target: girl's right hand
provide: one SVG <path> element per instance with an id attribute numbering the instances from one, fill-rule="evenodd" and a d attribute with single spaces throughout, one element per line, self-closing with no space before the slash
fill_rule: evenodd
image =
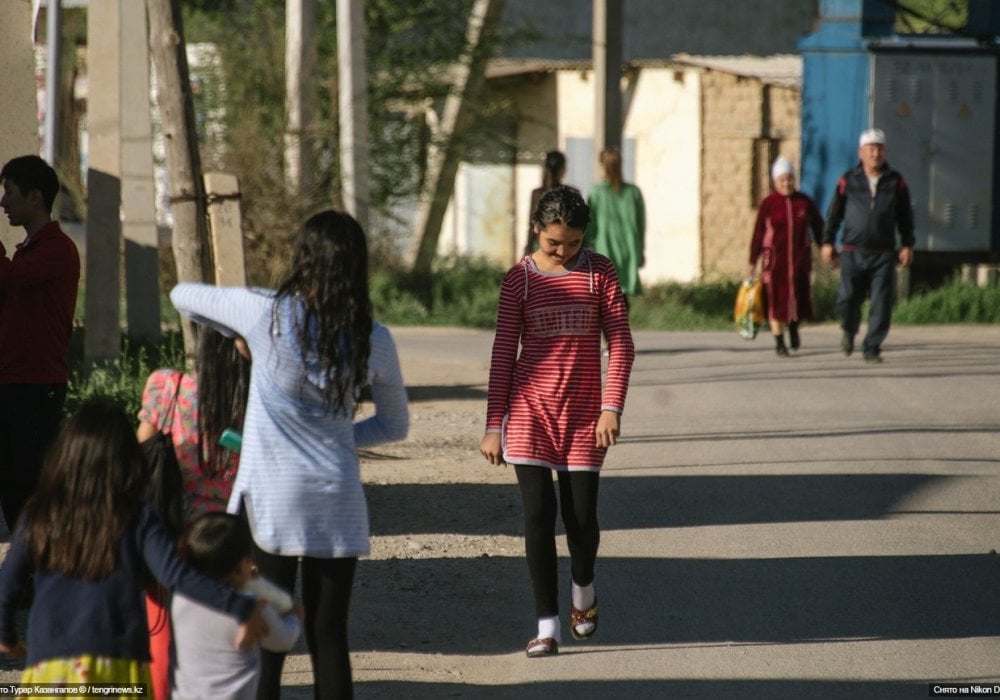
<path id="1" fill-rule="evenodd" d="M 497 432 L 487 432 L 482 439 L 480 445 L 480 452 L 491 465 L 497 466 L 505 464 L 502 453 L 502 447 L 501 434 Z"/>

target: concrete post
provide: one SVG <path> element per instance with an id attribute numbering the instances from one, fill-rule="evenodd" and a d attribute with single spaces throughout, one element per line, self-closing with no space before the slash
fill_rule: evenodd
<path id="1" fill-rule="evenodd" d="M 286 183 L 290 192 L 301 195 L 311 187 L 310 176 L 313 171 L 312 142 L 308 134 L 312 117 L 312 74 L 314 67 L 314 45 L 316 0 L 286 0 L 286 42 L 285 57 L 286 101 L 285 166 Z"/>
<path id="2" fill-rule="evenodd" d="M 0 25 L 3 29 L 3 39 L 0 43 L 0 94 L 3 98 L 0 102 L 0 166 L 15 157 L 39 153 L 37 104 L 32 37 L 32 3 L 26 0 L 16 2 L 0 1 Z M 10 255 L 15 245 L 24 239 L 24 229 L 9 227 L 6 217 L 0 216 L 0 239 Z"/>
<path id="3" fill-rule="evenodd" d="M 88 48 L 88 146 L 89 160 L 87 174 L 88 207 L 86 237 L 84 363 L 88 368 L 99 362 L 120 357 L 121 180 L 121 23 L 120 0 L 91 0 L 88 7 L 87 20 Z"/>
<path id="4" fill-rule="evenodd" d="M 47 4 L 46 39 L 47 52 L 46 61 L 44 142 L 43 158 L 53 167 L 57 166 L 60 97 L 62 53 L 61 28 L 61 10 L 62 0 L 49 0 Z"/>
<path id="5" fill-rule="evenodd" d="M 119 5 L 121 28 L 121 111 L 128 118 L 120 120 L 121 135 L 122 233 L 125 243 L 126 316 L 129 335 L 157 340 L 161 335 L 160 316 L 159 245 L 155 214 L 155 192 L 152 150 L 152 130 L 150 100 L 150 66 L 145 3 L 126 1 Z"/>
<path id="6" fill-rule="evenodd" d="M 215 284 L 219 286 L 244 286 L 246 282 L 246 272 L 241 223 L 241 212 L 239 204 L 239 188 L 237 178 L 229 173 L 207 172 L 203 176 L 208 202 L 208 211 L 210 236 L 213 252 Z"/>
<path id="7" fill-rule="evenodd" d="M 593 43 L 592 48 L 594 69 L 595 109 L 594 143 L 595 161 L 602 149 L 614 147 L 621 148 L 622 132 L 622 98 L 620 84 L 623 55 L 622 40 L 623 0 L 593 0 Z"/>
<path id="8" fill-rule="evenodd" d="M 368 227 L 369 188 L 367 94 L 363 7 L 360 0 L 337 0 L 337 32 L 339 67 L 339 119 L 341 158 L 341 184 L 344 207 L 358 222 L 367 233 Z"/>

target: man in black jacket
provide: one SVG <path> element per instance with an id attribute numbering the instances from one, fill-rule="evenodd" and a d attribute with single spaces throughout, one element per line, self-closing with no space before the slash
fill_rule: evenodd
<path id="1" fill-rule="evenodd" d="M 867 294 L 870 300 L 868 328 L 862 344 L 864 359 L 869 362 L 881 362 L 881 346 L 888 334 L 895 287 L 896 262 L 905 267 L 912 263 L 914 238 L 914 219 L 909 189 L 901 174 L 890 168 L 886 160 L 885 133 L 879 129 L 868 129 L 859 138 L 859 164 L 840 177 L 827 215 L 821 250 L 823 260 L 835 266 L 839 263 L 841 274 L 837 305 L 843 331 L 841 348 L 847 357 L 853 353 L 855 336 L 859 330 L 862 304 Z M 834 250 L 836 235 L 842 223 L 844 229 L 838 252 Z M 901 246 L 897 248 L 897 230 Z"/>

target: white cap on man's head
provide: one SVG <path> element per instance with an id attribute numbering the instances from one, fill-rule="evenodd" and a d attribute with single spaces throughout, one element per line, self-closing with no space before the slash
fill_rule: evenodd
<path id="1" fill-rule="evenodd" d="M 790 161 L 783 156 L 779 156 L 774 162 L 771 169 L 771 173 L 772 179 L 776 180 L 780 175 L 794 175 L 794 167 Z"/>
<path id="2" fill-rule="evenodd" d="M 859 139 L 859 147 L 871 144 L 885 145 L 886 142 L 884 130 L 873 128 L 862 132 Z"/>

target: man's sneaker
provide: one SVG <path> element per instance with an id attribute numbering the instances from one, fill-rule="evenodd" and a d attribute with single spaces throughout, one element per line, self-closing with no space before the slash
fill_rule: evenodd
<path id="1" fill-rule="evenodd" d="M 842 336 L 840 346 L 845 356 L 849 357 L 853 353 L 854 347 L 854 338 L 852 335 L 845 332 Z"/>
<path id="2" fill-rule="evenodd" d="M 864 361 L 868 363 L 881 363 L 883 360 L 878 352 L 866 352 L 863 357 Z"/>

